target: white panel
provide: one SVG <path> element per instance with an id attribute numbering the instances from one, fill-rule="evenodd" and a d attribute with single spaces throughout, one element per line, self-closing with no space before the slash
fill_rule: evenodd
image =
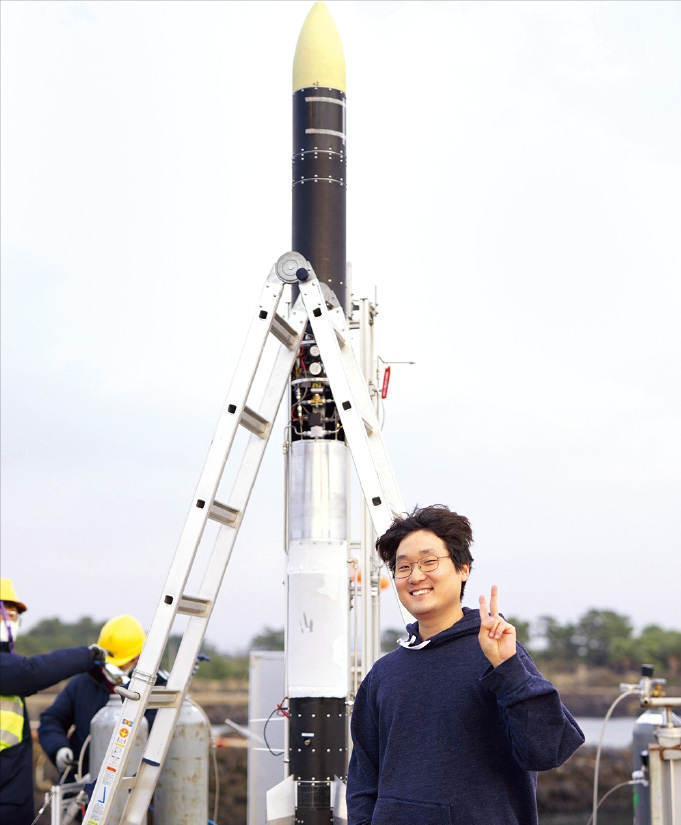
<path id="1" fill-rule="evenodd" d="M 292 541 L 289 547 L 288 574 L 288 695 L 293 698 L 304 697 L 346 697 L 348 692 L 349 637 L 348 626 L 349 578 L 346 541 L 310 541 Z"/>
<path id="2" fill-rule="evenodd" d="M 285 665 L 284 652 L 250 651 L 249 699 L 249 726 L 250 734 L 248 752 L 248 825 L 266 825 L 267 820 L 266 805 L 266 795 L 269 790 L 280 783 L 286 776 L 286 765 L 284 761 L 287 722 L 285 718 L 273 712 L 285 696 Z M 271 748 L 275 755 L 270 752 L 267 745 Z"/>

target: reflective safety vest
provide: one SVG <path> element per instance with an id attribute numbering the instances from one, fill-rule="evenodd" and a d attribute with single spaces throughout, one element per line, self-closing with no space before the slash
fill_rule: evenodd
<path id="1" fill-rule="evenodd" d="M 0 752 L 21 742 L 23 737 L 24 719 L 24 700 L 19 696 L 0 696 Z"/>

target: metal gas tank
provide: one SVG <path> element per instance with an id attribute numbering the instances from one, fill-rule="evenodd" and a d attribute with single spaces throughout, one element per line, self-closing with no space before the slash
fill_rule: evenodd
<path id="1" fill-rule="evenodd" d="M 205 825 L 209 818 L 208 808 L 209 758 L 212 737 L 210 723 L 203 709 L 187 696 L 182 703 L 176 726 L 157 784 L 152 803 L 154 825 Z"/>
<path id="2" fill-rule="evenodd" d="M 108 702 L 92 719 L 90 729 L 91 736 L 89 765 L 91 778 L 96 779 L 106 756 L 113 731 L 119 721 L 122 707 L 122 699 L 116 694 L 112 694 Z M 148 724 L 146 718 L 143 718 L 133 743 L 127 743 L 128 732 L 126 726 L 121 726 L 122 739 L 126 741 L 125 747 L 131 747 L 132 749 L 126 769 L 126 774 L 131 775 L 137 772 L 148 737 Z M 113 824 L 118 823 L 122 815 L 127 799 L 127 794 L 120 793 L 114 803 L 109 821 Z M 147 822 L 146 816 L 142 823 Z"/>

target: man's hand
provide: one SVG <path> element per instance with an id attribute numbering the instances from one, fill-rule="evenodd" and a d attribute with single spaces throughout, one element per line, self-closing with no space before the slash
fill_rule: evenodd
<path id="1" fill-rule="evenodd" d="M 490 607 L 488 612 L 485 598 L 482 594 L 479 599 L 481 624 L 479 635 L 479 643 L 484 654 L 494 667 L 516 654 L 516 632 L 515 627 L 508 623 L 499 615 L 498 606 L 498 587 L 493 585 L 491 591 Z"/>
<path id="2" fill-rule="evenodd" d="M 66 770 L 66 768 L 73 764 L 74 760 L 74 755 L 72 749 L 69 747 L 62 747 L 57 751 L 55 760 L 57 768 L 61 774 Z"/>

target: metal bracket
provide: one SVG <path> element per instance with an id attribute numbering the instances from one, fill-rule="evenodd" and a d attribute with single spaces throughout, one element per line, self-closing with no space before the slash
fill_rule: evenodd
<path id="1" fill-rule="evenodd" d="M 310 265 L 304 257 L 299 253 L 292 251 L 286 253 L 279 258 L 275 266 L 276 272 L 280 280 L 287 284 L 295 284 L 302 280 L 306 280 L 308 276 L 301 278 L 298 274 L 299 270 L 304 270 L 309 273 L 311 269 Z"/>

